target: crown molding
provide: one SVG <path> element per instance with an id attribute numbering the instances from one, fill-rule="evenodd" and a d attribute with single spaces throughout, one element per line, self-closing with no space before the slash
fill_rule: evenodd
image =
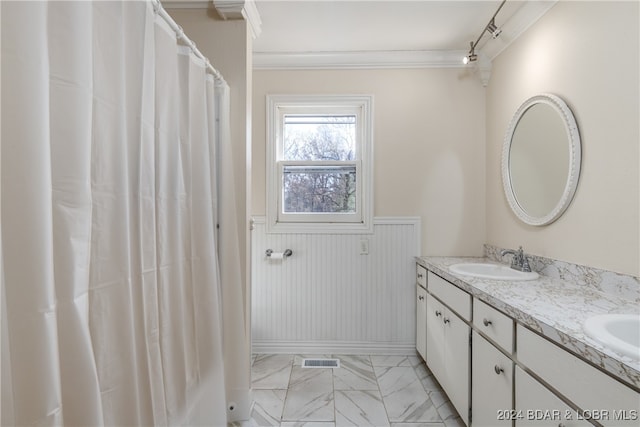
<path id="1" fill-rule="evenodd" d="M 165 9 L 209 9 L 210 5 L 214 7 L 222 19 L 227 20 L 234 20 L 238 19 L 247 21 L 254 39 L 258 37 L 261 33 L 262 22 L 258 11 L 255 4 L 254 0 L 171 0 L 169 1 L 162 1 L 162 4 Z"/>
<path id="2" fill-rule="evenodd" d="M 222 18 L 226 20 L 242 19 L 246 21 L 249 25 L 254 39 L 258 37 L 261 33 L 262 22 L 254 0 L 213 0 L 213 5 Z"/>
<path id="3" fill-rule="evenodd" d="M 253 52 L 253 68 L 259 70 L 304 69 L 373 69 L 396 68 L 465 68 L 470 66 L 462 64 L 462 58 L 466 55 L 466 51 L 460 50 L 447 50 L 429 51 L 372 51 L 336 52 Z"/>
<path id="4" fill-rule="evenodd" d="M 554 6 L 558 3 L 558 0 L 546 0 L 534 1 L 531 0 L 523 2 L 522 6 L 501 26 L 502 33 L 499 37 L 495 39 L 488 37 L 478 50 L 485 54 L 490 61 L 494 59 L 511 44 L 517 39 L 530 27 L 535 23 Z"/>
<path id="5" fill-rule="evenodd" d="M 487 86 L 491 72 L 491 61 L 497 56 L 556 4 L 559 0 L 527 0 L 510 18 L 502 27 L 503 32 L 501 36 L 496 39 L 488 38 L 476 49 L 482 58 L 480 62 L 463 65 L 460 59 L 467 54 L 467 50 L 443 50 L 389 51 L 328 52 L 253 52 L 253 67 L 257 70 L 300 69 L 370 69 L 393 68 L 475 68 L 484 86 Z"/>
<path id="6" fill-rule="evenodd" d="M 211 0 L 175 0 L 163 1 L 161 0 L 161 3 L 164 9 L 208 9 L 211 3 Z"/>

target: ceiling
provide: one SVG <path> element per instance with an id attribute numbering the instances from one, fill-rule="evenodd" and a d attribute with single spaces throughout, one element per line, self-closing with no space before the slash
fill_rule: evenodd
<path id="1" fill-rule="evenodd" d="M 502 0 L 162 0 L 163 6 L 171 8 L 208 8 L 213 6 L 224 19 L 247 19 L 253 35 L 253 69 L 438 67 L 460 67 L 472 41 L 476 41 L 501 5 Z M 503 30 L 501 36 L 493 40 L 487 32 L 480 39 L 475 51 L 480 59 L 472 64 L 482 70 L 490 69 L 490 61 L 553 6 L 559 0 L 507 0 L 496 16 L 495 24 Z"/>
<path id="2" fill-rule="evenodd" d="M 255 0 L 256 6 L 262 23 L 260 35 L 254 40 L 253 51 L 257 53 L 283 53 L 390 51 L 442 50 L 468 50 L 470 41 L 475 41 L 502 1 L 478 1 L 386 0 Z M 525 2 L 519 1 L 507 1 L 496 18 L 496 24 L 499 28 Z"/>

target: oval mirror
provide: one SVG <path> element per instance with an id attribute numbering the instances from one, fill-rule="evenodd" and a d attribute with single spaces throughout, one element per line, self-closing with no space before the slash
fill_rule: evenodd
<path id="1" fill-rule="evenodd" d="M 541 94 L 528 99 L 518 108 L 509 125 L 504 141 L 502 157 L 502 173 L 504 189 L 509 205 L 519 219 L 528 224 L 538 226 L 548 224 L 559 218 L 571 202 L 576 189 L 580 170 L 581 156 L 580 136 L 574 116 L 564 101 L 555 95 Z"/>

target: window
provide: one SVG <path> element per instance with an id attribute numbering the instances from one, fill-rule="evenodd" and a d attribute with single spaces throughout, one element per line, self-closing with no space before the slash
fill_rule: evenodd
<path id="1" fill-rule="evenodd" d="M 267 96 L 267 222 L 270 232 L 370 232 L 372 209 L 372 149 L 371 112 L 372 96 L 286 96 Z"/>

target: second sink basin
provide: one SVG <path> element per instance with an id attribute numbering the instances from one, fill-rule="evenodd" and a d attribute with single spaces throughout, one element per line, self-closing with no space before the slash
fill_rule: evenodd
<path id="1" fill-rule="evenodd" d="M 460 263 L 451 265 L 449 269 L 452 273 L 472 276 L 480 278 L 497 280 L 521 281 L 526 280 L 535 280 L 540 276 L 535 272 L 523 272 L 516 270 L 504 265 L 488 263 Z"/>
<path id="2" fill-rule="evenodd" d="M 640 360 L 640 314 L 605 314 L 591 317 L 586 320 L 584 324 L 585 333 L 594 340 L 624 355 Z"/>

